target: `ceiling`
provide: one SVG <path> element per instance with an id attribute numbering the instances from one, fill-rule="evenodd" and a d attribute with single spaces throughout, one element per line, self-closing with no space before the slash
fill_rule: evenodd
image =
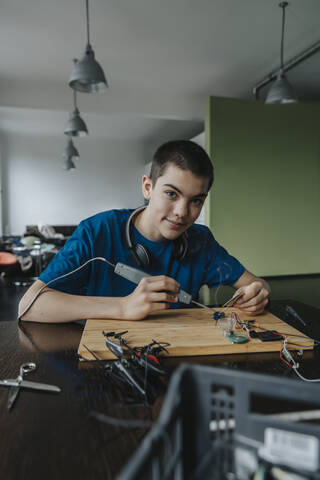
<path id="1" fill-rule="evenodd" d="M 252 87 L 279 66 L 281 11 L 276 0 L 123 0 L 90 0 L 90 24 L 91 44 L 109 82 L 109 89 L 103 94 L 78 94 L 78 106 L 92 136 L 156 142 L 172 138 L 194 136 L 203 129 L 206 98 L 210 95 L 252 99 Z M 73 105 L 72 93 L 67 84 L 73 65 L 72 59 L 82 57 L 86 41 L 84 0 L 0 0 L 0 132 L 60 135 Z M 319 24 L 320 0 L 290 0 L 286 13 L 285 62 L 320 40 Z M 288 77 L 302 100 L 320 100 L 320 51 L 289 72 Z"/>

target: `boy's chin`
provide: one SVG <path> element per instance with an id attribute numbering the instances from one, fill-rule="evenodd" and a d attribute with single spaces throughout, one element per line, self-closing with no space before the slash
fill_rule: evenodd
<path id="1" fill-rule="evenodd" d="M 162 235 L 164 239 L 165 240 L 169 240 L 173 241 L 175 240 L 181 236 L 183 232 L 179 231 L 181 232 L 169 231 L 165 231 L 167 232 L 163 232 Z"/>

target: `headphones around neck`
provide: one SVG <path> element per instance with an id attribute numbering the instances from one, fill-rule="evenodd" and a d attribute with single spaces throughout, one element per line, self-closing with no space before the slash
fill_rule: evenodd
<path id="1" fill-rule="evenodd" d="M 150 253 L 144 245 L 140 244 L 133 244 L 131 238 L 131 225 L 134 218 L 141 211 L 146 208 L 146 206 L 142 206 L 131 212 L 126 225 L 126 239 L 127 245 L 130 250 L 133 257 L 136 263 L 140 267 L 145 268 L 151 266 L 152 262 L 152 258 Z M 173 254 L 175 259 L 182 261 L 185 257 L 187 253 L 188 249 L 187 235 L 185 231 L 181 236 L 174 240 Z"/>

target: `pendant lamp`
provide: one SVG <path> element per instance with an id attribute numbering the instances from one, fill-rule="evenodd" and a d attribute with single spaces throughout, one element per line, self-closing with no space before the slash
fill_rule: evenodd
<path id="1" fill-rule="evenodd" d="M 88 130 L 86 125 L 82 118 L 81 119 L 80 113 L 77 107 L 76 92 L 76 90 L 73 90 L 74 100 L 74 109 L 70 116 L 69 120 L 67 122 L 65 127 L 64 132 L 66 135 L 70 135 L 76 137 L 82 137 L 88 135 Z"/>
<path id="2" fill-rule="evenodd" d="M 74 163 L 71 158 L 67 158 L 67 160 L 66 158 L 63 164 L 63 169 L 67 171 L 72 171 L 76 169 L 74 168 L 76 168 Z"/>
<path id="3" fill-rule="evenodd" d="M 278 6 L 282 8 L 282 31 L 281 36 L 280 59 L 280 71 L 274 83 L 268 93 L 265 102 L 266 104 L 285 103 L 292 103 L 297 102 L 297 98 L 293 88 L 288 81 L 284 72 L 283 52 L 284 48 L 284 41 L 285 19 L 285 9 L 289 3 L 285 1 L 281 1 Z"/>
<path id="4" fill-rule="evenodd" d="M 89 93 L 105 91 L 108 85 L 105 75 L 101 66 L 95 59 L 95 55 L 90 43 L 89 18 L 89 9 L 88 0 L 86 0 L 86 11 L 87 33 L 87 43 L 84 55 L 79 61 L 77 61 L 73 70 L 69 82 L 69 86 L 76 90 Z"/>
<path id="5" fill-rule="evenodd" d="M 68 142 L 62 156 L 64 159 L 63 168 L 66 170 L 73 170 L 76 168 L 73 159 L 78 160 L 80 156 L 78 151 L 75 147 L 72 141 L 71 135 L 68 135 Z"/>

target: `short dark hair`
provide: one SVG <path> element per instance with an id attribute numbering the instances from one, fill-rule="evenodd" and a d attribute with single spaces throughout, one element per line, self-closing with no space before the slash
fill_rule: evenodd
<path id="1" fill-rule="evenodd" d="M 162 144 L 156 151 L 154 155 L 151 167 L 150 177 L 154 185 L 159 177 L 163 175 L 165 170 L 169 164 L 173 164 L 182 169 L 191 171 L 195 175 L 201 177 L 206 177 L 208 180 L 208 192 L 210 189 L 214 179 L 214 171 L 213 166 L 209 157 L 205 150 L 200 146 L 194 142 L 189 140 L 174 140 Z"/>

